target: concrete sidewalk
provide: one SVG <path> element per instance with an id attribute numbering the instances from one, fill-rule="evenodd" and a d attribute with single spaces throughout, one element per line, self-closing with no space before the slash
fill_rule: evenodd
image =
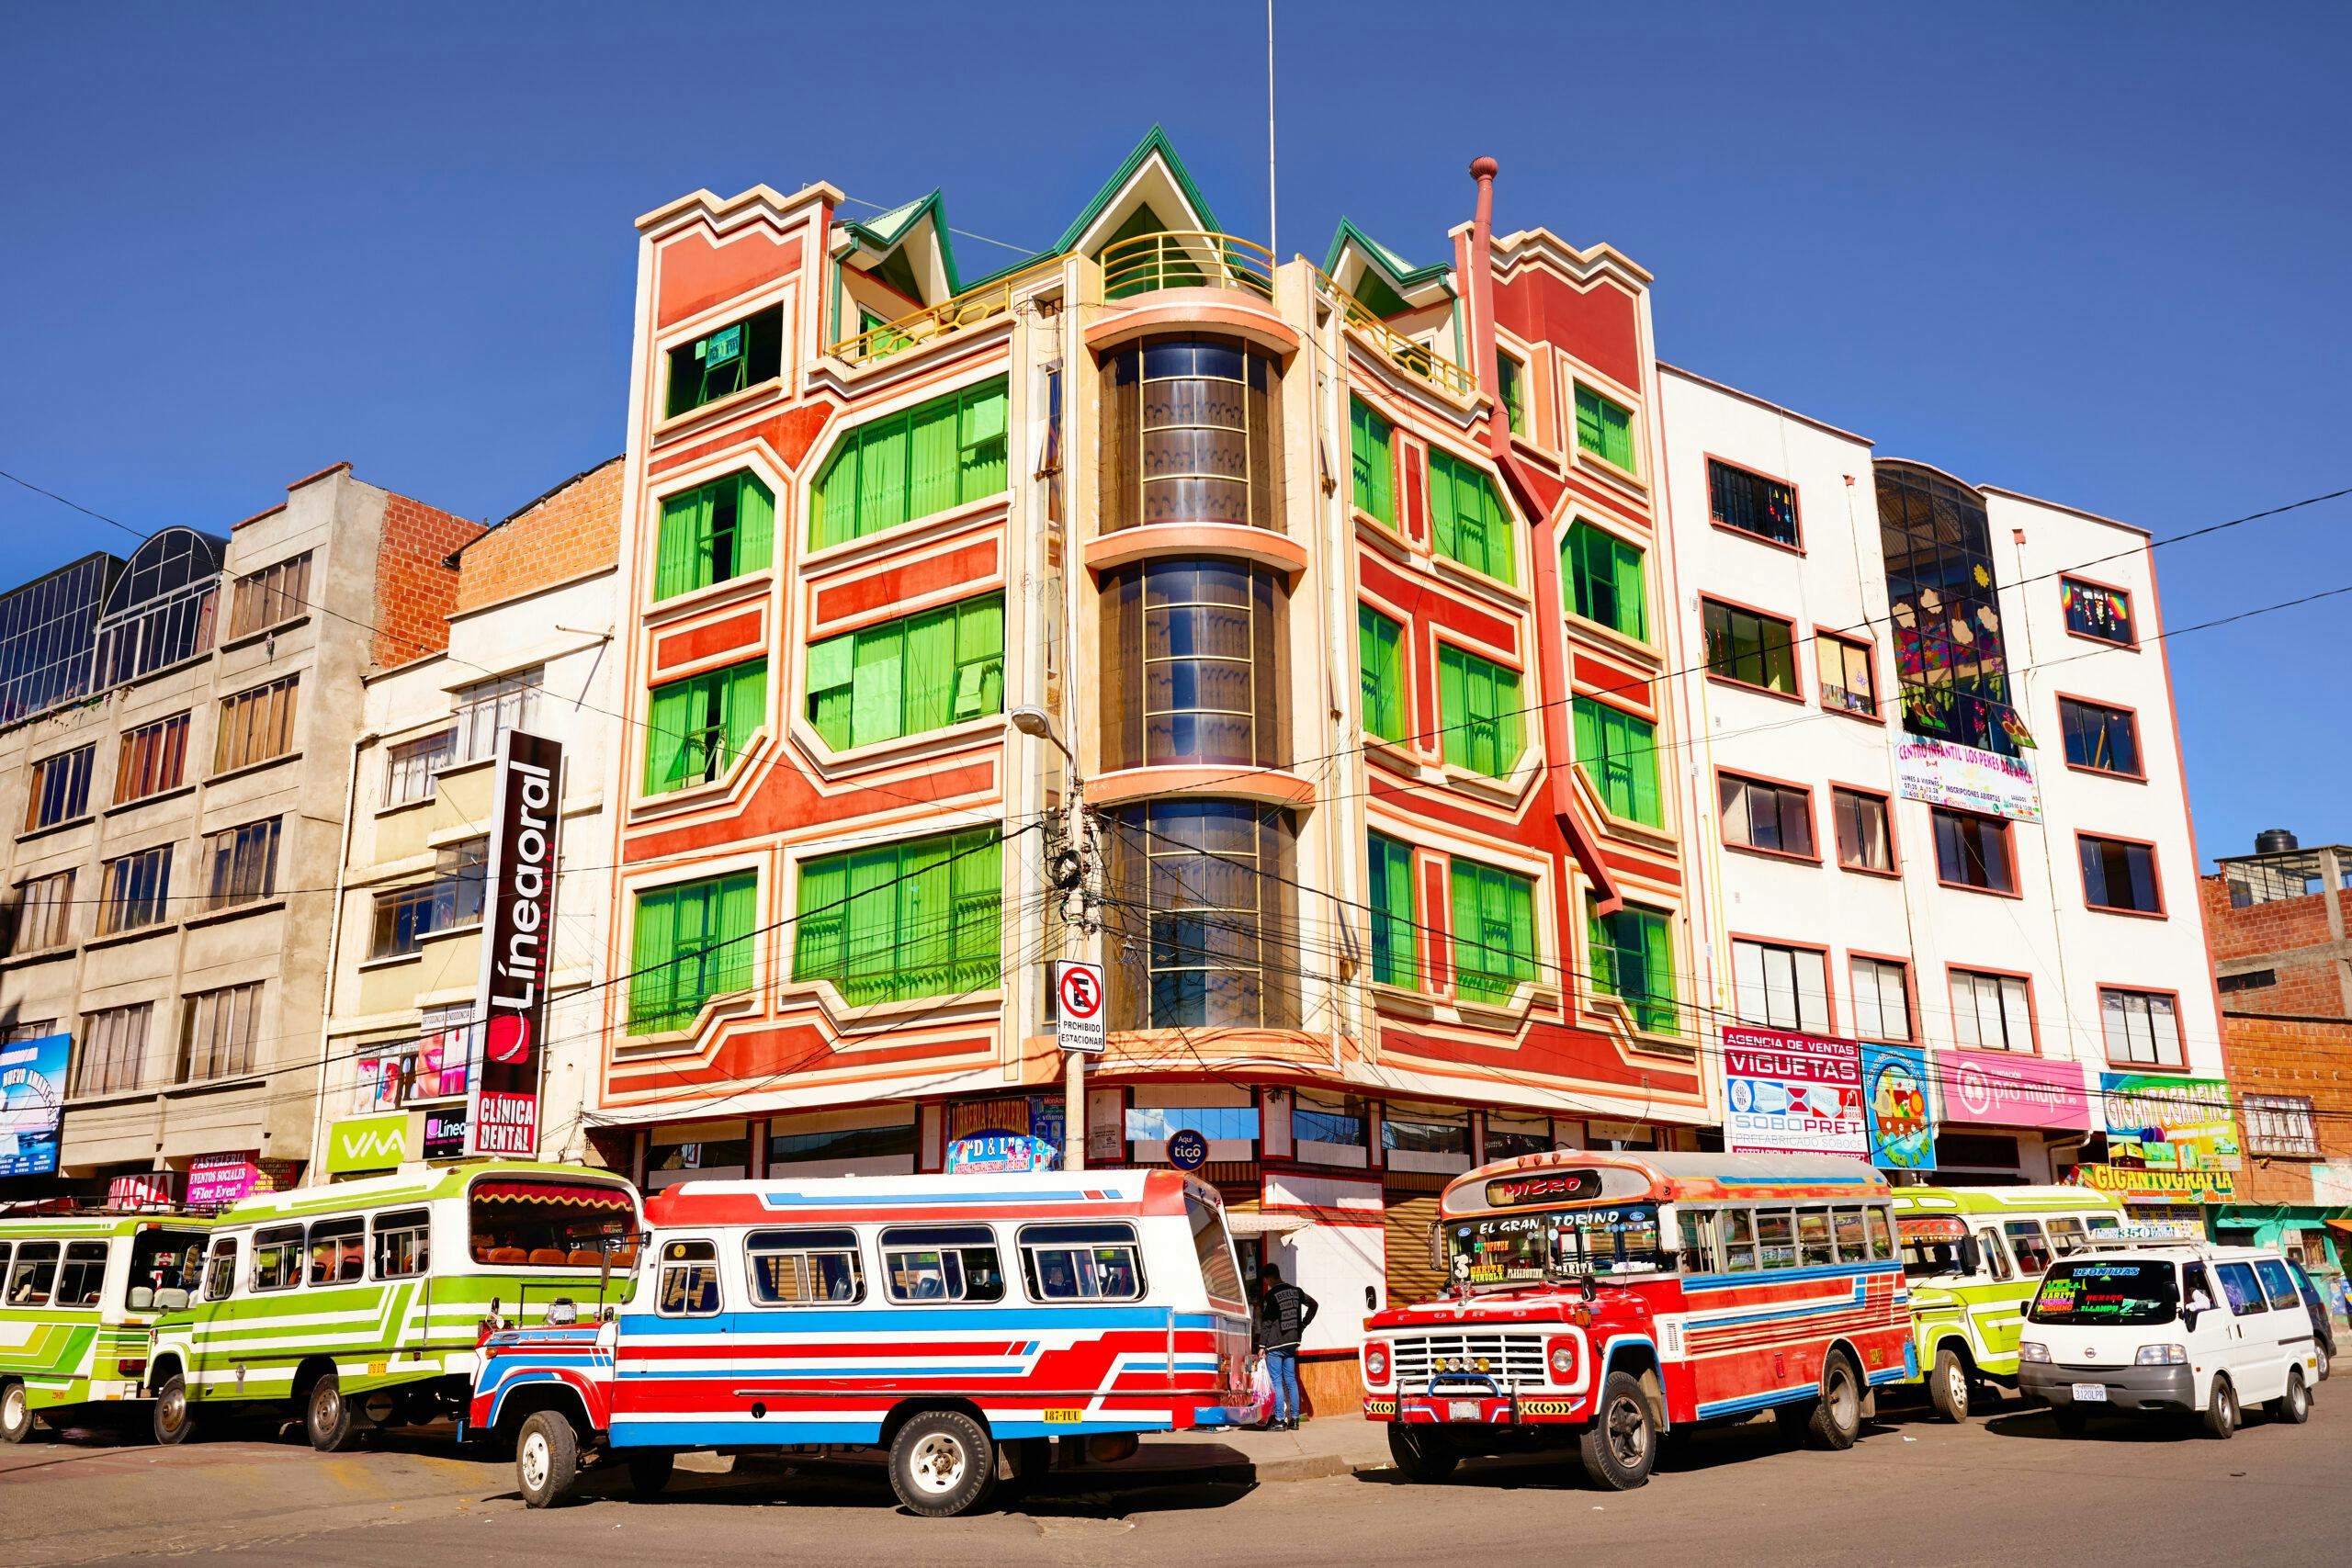
<path id="1" fill-rule="evenodd" d="M 1350 1413 L 1309 1419 L 1295 1432 L 1260 1431 L 1245 1428 L 1145 1436 L 1135 1457 L 1100 1469 L 1104 1475 L 1124 1475 L 1162 1485 L 1179 1479 L 1262 1483 L 1315 1479 L 1388 1467 L 1391 1463 L 1385 1427 Z"/>

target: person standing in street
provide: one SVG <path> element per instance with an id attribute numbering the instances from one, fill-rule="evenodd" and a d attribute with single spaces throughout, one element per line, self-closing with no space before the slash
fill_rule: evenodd
<path id="1" fill-rule="evenodd" d="M 1261 1269 L 1259 1312 L 1260 1340 L 1274 1386 L 1275 1412 L 1268 1430 L 1297 1430 L 1301 1402 L 1296 1366 L 1298 1349 L 1306 1329 L 1319 1311 L 1317 1301 L 1297 1286 L 1284 1281 L 1278 1268 L 1270 1265 Z"/>

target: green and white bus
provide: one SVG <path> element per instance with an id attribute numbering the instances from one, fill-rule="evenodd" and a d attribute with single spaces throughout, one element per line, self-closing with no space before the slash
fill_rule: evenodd
<path id="1" fill-rule="evenodd" d="M 209 1222 L 174 1215 L 94 1213 L 0 1217 L 0 1442 L 22 1442 L 39 1419 L 58 1427 L 136 1411 L 147 1395 L 148 1326 L 158 1313 L 186 1306 L 195 1284 Z"/>
<path id="2" fill-rule="evenodd" d="M 148 1371 L 156 1440 L 170 1445 L 188 1440 L 206 1415 L 286 1413 L 302 1418 L 313 1447 L 328 1452 L 347 1447 L 360 1426 L 418 1425 L 463 1413 L 481 1343 L 493 1327 L 568 1299 L 583 1318 L 628 1297 L 641 1219 L 635 1189 L 621 1176 L 569 1166 L 499 1160 L 435 1167 L 250 1198 L 227 1210 L 211 1230 L 199 1291 L 185 1311 L 164 1315 L 152 1329 Z"/>
<path id="3" fill-rule="evenodd" d="M 2094 1233 L 2120 1230 L 2127 1221 L 2120 1200 L 2084 1186 L 2046 1185 L 1976 1188 L 1902 1186 L 1893 1190 L 1898 1233 L 1910 1293 L 1915 1363 L 1912 1384 L 1924 1381 L 1935 1410 L 1951 1421 L 1964 1421 L 1985 1383 L 2016 1387 L 2019 1330 L 2036 1287 L 2051 1261 L 2082 1248 Z"/>

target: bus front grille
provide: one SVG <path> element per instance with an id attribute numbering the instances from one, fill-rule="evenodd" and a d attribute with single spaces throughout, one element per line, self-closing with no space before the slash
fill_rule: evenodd
<path id="1" fill-rule="evenodd" d="M 1431 1376 L 1453 1373 L 1490 1376 L 1499 1387 L 1538 1385 L 1545 1382 L 1542 1336 L 1523 1333 L 1473 1333 L 1399 1337 L 1393 1341 L 1393 1356 L 1399 1386 L 1413 1387 L 1425 1383 Z"/>

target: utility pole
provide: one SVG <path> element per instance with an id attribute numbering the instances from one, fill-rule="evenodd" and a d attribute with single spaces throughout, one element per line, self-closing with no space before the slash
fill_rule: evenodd
<path id="1" fill-rule="evenodd" d="M 1091 922 L 1091 887 L 1084 855 L 1085 829 L 1082 778 L 1076 755 L 1055 729 L 1050 715 L 1042 707 L 1025 705 L 1014 708 L 1009 716 L 1013 728 L 1022 734 L 1048 741 L 1062 751 L 1068 764 L 1063 852 L 1074 858 L 1074 877 L 1064 897 L 1063 955 L 1066 959 L 1083 960 Z M 1084 1053 L 1065 1048 L 1065 1170 L 1077 1171 L 1086 1168 L 1087 1117 Z"/>

